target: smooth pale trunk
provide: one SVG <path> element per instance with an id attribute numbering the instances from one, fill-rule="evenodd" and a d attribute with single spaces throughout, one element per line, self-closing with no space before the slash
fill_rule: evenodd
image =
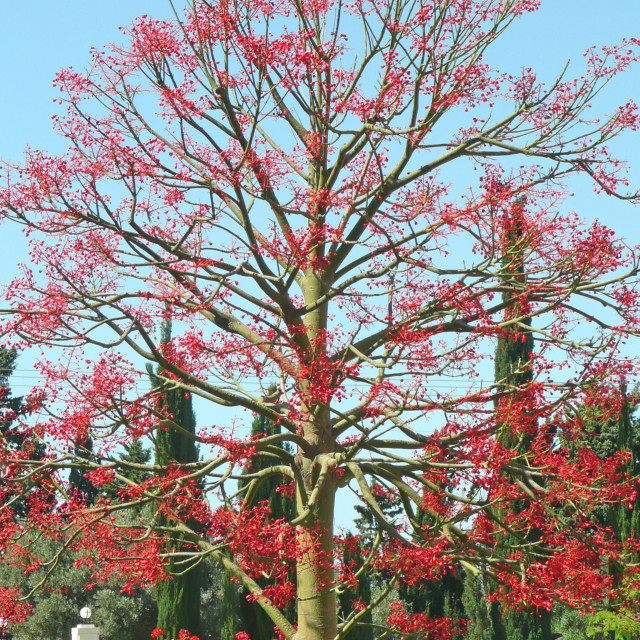
<path id="1" fill-rule="evenodd" d="M 334 478 L 329 474 L 320 491 L 312 517 L 297 529 L 299 549 L 310 549 L 298 561 L 297 567 L 298 621 L 296 640 L 333 640 L 337 633 L 337 606 L 334 588 L 333 553 L 333 529 L 336 487 Z M 303 383 L 301 388 L 307 395 L 307 407 L 303 405 L 302 410 L 307 411 L 310 418 L 303 428 L 303 434 L 314 453 L 307 456 L 301 451 L 301 471 L 307 495 L 311 495 L 317 479 L 318 465 L 314 463 L 314 455 L 333 452 L 335 447 L 330 431 L 329 406 L 317 405 L 310 385 Z M 302 288 L 306 304 L 313 309 L 305 317 L 308 338 L 314 343 L 313 348 L 316 352 L 324 350 L 325 346 L 322 333 L 327 327 L 327 304 L 314 305 L 326 293 L 327 287 L 320 277 L 310 269 L 306 274 Z M 297 495 L 298 514 L 303 513 L 306 506 L 299 489 Z"/>
<path id="2" fill-rule="evenodd" d="M 335 485 L 332 478 L 328 478 L 319 495 L 318 506 L 314 522 L 320 532 L 320 545 L 316 545 L 298 561 L 297 570 L 298 612 L 298 628 L 295 640 L 333 640 L 337 633 L 337 609 L 334 589 L 333 552 L 333 527 L 335 496 Z M 307 529 L 299 526 L 298 531 L 299 548 L 306 549 L 312 545 L 315 531 L 309 534 Z M 302 501 L 298 495 L 298 509 L 303 511 Z"/>

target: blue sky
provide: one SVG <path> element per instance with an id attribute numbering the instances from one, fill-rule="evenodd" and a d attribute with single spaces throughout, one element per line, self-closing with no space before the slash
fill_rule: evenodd
<path id="1" fill-rule="evenodd" d="M 25 146 L 62 152 L 67 144 L 52 132 L 51 116 L 59 107 L 52 102 L 57 94 L 51 84 L 55 73 L 66 65 L 81 69 L 89 63 L 91 49 L 123 38 L 117 27 L 129 24 L 134 17 L 145 13 L 162 19 L 173 14 L 168 0 L 114 0 L 99 2 L 92 0 L 29 0 L 27 5 L 6 1 L 0 3 L 0 83 L 3 88 L 3 97 L 0 101 L 0 159 L 18 161 Z M 502 70 L 516 72 L 523 66 L 532 66 L 541 79 L 552 82 L 570 58 L 576 74 L 580 73 L 585 49 L 590 46 L 616 43 L 625 37 L 640 36 L 640 0 L 617 0 L 608 7 L 600 0 L 543 0 L 541 11 L 524 16 L 502 36 L 501 44 L 491 55 L 489 63 Z M 598 218 L 635 243 L 640 244 L 639 208 L 604 197 L 595 197 L 589 184 L 584 180 L 576 188 L 576 197 L 565 205 L 588 219 Z M 607 113 L 632 97 L 640 104 L 640 66 L 610 85 L 598 110 Z M 0 285 L 6 283 L 15 271 L 15 263 L 25 259 L 25 245 L 16 230 L 0 226 L 0 254 L 3 264 Z M 625 139 L 618 153 L 631 163 L 634 187 L 640 190 L 640 134 Z M 179 7 L 187 0 L 176 0 Z"/>
<path id="2" fill-rule="evenodd" d="M 117 27 L 129 24 L 133 18 L 144 13 L 164 18 L 170 15 L 171 9 L 168 0 L 110 0 L 106 2 L 91 0 L 31 0 L 27 3 L 0 2 L 0 83 L 3 88 L 3 98 L 0 102 L 0 120 L 2 127 L 0 138 L 0 158 L 18 159 L 26 144 L 39 148 L 51 149 L 57 142 L 51 132 L 50 117 L 54 112 L 52 101 L 56 95 L 52 82 L 55 72 L 66 66 L 82 68 L 88 63 L 90 48 L 100 47 L 121 37 Z"/>
<path id="3" fill-rule="evenodd" d="M 53 103 L 56 93 L 52 86 L 53 77 L 61 67 L 70 66 L 80 69 L 89 63 L 91 49 L 122 38 L 118 27 L 129 24 L 134 17 L 145 13 L 162 19 L 173 14 L 168 0 L 112 0 L 105 2 L 90 0 L 29 0 L 27 5 L 6 1 L 0 3 L 0 83 L 4 90 L 0 106 L 0 159 L 19 160 L 26 145 L 51 151 L 63 151 L 66 143 L 52 133 L 51 116 L 59 107 Z M 640 36 L 640 0 L 617 0 L 607 8 L 601 0 L 543 0 L 541 11 L 527 15 L 511 27 L 502 37 L 501 46 L 494 51 L 489 62 L 502 70 L 516 72 L 523 66 L 533 66 L 540 78 L 552 82 L 570 58 L 578 74 L 583 64 L 583 53 L 588 46 L 617 43 L 624 37 Z M 576 197 L 566 205 L 589 220 L 598 217 L 634 243 L 640 243 L 639 208 L 604 197 L 594 197 L 590 186 L 584 181 L 576 190 Z M 0 226 L 0 255 L 3 263 L 0 284 L 6 284 L 15 271 L 15 263 L 25 259 L 25 244 L 15 229 Z M 640 68 L 636 68 L 609 86 L 602 108 L 605 113 L 632 97 L 640 104 Z M 640 134 L 634 138 L 627 137 L 619 151 L 635 168 L 632 174 L 636 188 L 640 188 Z M 176 0 L 178 7 L 186 0 Z"/>
<path id="4" fill-rule="evenodd" d="M 0 4 L 0 84 L 3 88 L 3 98 L 0 102 L 0 158 L 18 159 L 25 145 L 50 149 L 60 145 L 51 132 L 50 117 L 54 110 L 53 100 L 56 94 L 51 85 L 55 72 L 65 66 L 83 67 L 88 61 L 91 47 L 100 47 L 120 37 L 118 27 L 129 23 L 135 16 L 143 14 L 164 18 L 172 14 L 168 0 L 112 0 L 105 2 L 90 0 L 30 0 L 25 4 L 6 1 Z M 501 67 L 516 70 L 521 66 L 532 66 L 551 81 L 568 58 L 579 63 L 586 46 L 618 42 L 623 37 L 640 36 L 640 2 L 636 0 L 616 0 L 608 6 L 601 0 L 543 0 L 541 11 L 528 15 L 503 36 L 504 58 L 499 61 Z M 637 70 L 620 86 L 616 86 L 613 93 L 621 98 L 636 95 L 640 103 L 640 74 Z"/>
<path id="5" fill-rule="evenodd" d="M 165 19 L 173 14 L 168 0 L 112 0 L 105 2 L 90 0 L 29 0 L 27 5 L 6 1 L 0 3 L 0 80 L 4 96 L 0 103 L 0 159 L 19 160 L 26 145 L 51 151 L 63 151 L 66 143 L 52 132 L 51 116 L 59 107 L 52 102 L 57 95 L 52 85 L 54 74 L 63 67 L 70 66 L 80 69 L 89 63 L 91 49 L 122 38 L 118 27 L 129 23 L 135 17 L 144 13 Z M 601 0 L 543 0 L 541 11 L 527 15 L 515 24 L 503 35 L 500 47 L 493 51 L 489 63 L 502 70 L 516 72 L 523 66 L 532 66 L 541 78 L 553 82 L 569 58 L 578 75 L 583 64 L 583 53 L 588 46 L 617 43 L 624 37 L 640 36 L 640 0 L 618 0 L 607 8 Z M 594 197 L 590 186 L 584 182 L 576 190 L 576 197 L 566 205 L 588 219 L 599 218 L 635 243 L 640 243 L 639 208 L 604 197 Z M 640 68 L 636 68 L 609 86 L 601 108 L 606 113 L 632 97 L 640 104 Z M 25 245 L 14 229 L 0 227 L 0 253 L 3 263 L 0 284 L 6 283 L 17 262 L 25 259 Z M 619 151 L 635 168 L 632 173 L 636 188 L 640 188 L 640 134 L 626 139 Z M 176 0 L 180 7 L 185 0 Z"/>
<path id="6" fill-rule="evenodd" d="M 25 145 L 61 152 L 65 144 L 52 133 L 50 118 L 57 108 L 53 103 L 56 94 L 51 81 L 59 69 L 66 66 L 82 68 L 89 62 L 89 50 L 121 38 L 118 27 L 129 23 L 136 15 L 147 14 L 162 18 L 173 15 L 168 0 L 112 0 L 105 2 L 90 0 L 30 0 L 26 5 L 7 1 L 0 3 L 0 84 L 3 88 L 3 98 L 0 102 L 0 159 L 19 160 Z M 522 19 L 504 34 L 501 47 L 495 52 L 491 63 L 504 70 L 516 71 L 522 66 L 531 66 L 547 81 L 555 79 L 568 58 L 579 69 L 582 63 L 582 54 L 588 46 L 614 43 L 625 37 L 640 36 L 640 2 L 636 0 L 617 0 L 607 7 L 601 0 L 543 0 L 541 10 Z M 611 87 L 607 95 L 607 111 L 631 97 L 640 103 L 640 69 L 636 69 Z M 632 232 L 637 214 L 634 207 L 617 205 L 607 202 L 607 211 L 611 207 L 619 221 L 610 218 L 608 222 L 626 233 Z M 638 169 L 634 172 L 640 185 L 640 157 L 637 141 L 626 145 L 622 152 Z M 0 250 L 13 256 L 21 243 L 9 242 L 6 228 L 0 237 Z M 584 200 L 582 206 L 593 207 Z M 586 212 L 588 218 L 598 214 Z M 178 7 L 185 0 L 176 0 Z"/>
<path id="7" fill-rule="evenodd" d="M 0 102 L 0 159 L 19 160 L 26 145 L 51 151 L 62 151 L 65 145 L 52 133 L 50 117 L 57 109 L 53 103 L 56 93 L 52 86 L 53 77 L 60 68 L 67 66 L 82 68 L 88 63 L 90 49 L 122 38 L 117 27 L 128 24 L 136 15 L 147 14 L 162 18 L 171 16 L 169 0 L 30 0 L 25 5 L 5 0 L 0 5 L 0 81 L 4 94 Z M 624 37 L 640 37 L 640 0 L 617 0 L 607 7 L 602 0 L 543 0 L 543 8 L 535 14 L 526 16 L 504 35 L 501 46 L 489 62 L 505 71 L 516 71 L 523 66 L 532 66 L 547 81 L 554 81 L 569 57 L 580 71 L 584 49 L 591 45 L 614 44 Z M 598 217 L 635 243 L 640 243 L 639 208 L 605 198 L 595 198 L 588 187 L 567 205 L 588 218 Z M 15 230 L 0 226 L 1 285 L 6 284 L 18 261 L 25 260 L 24 243 Z M 640 104 L 640 69 L 635 69 L 610 87 L 604 106 L 605 112 L 633 97 Z M 620 154 L 635 166 L 636 188 L 640 189 L 640 135 L 626 140 Z M 24 354 L 19 365 L 23 372 L 28 369 L 30 357 Z M 28 380 L 14 380 L 19 392 L 24 392 Z"/>

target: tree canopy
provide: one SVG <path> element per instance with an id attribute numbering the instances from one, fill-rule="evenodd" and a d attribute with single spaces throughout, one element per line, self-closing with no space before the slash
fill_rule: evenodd
<path id="1" fill-rule="evenodd" d="M 398 586 L 425 585 L 460 567 L 493 583 L 493 595 L 507 606 L 549 609 L 556 600 L 579 606 L 622 597 L 606 569 L 607 562 L 625 563 L 639 548 L 635 538 L 622 541 L 591 516 L 599 504 L 632 503 L 638 489 L 624 466 L 625 452 L 603 459 L 586 446 L 576 456 L 557 440 L 558 431 L 580 436 L 566 409 L 579 405 L 614 411 L 608 400 L 638 368 L 620 346 L 639 330 L 638 253 L 604 225 L 565 212 L 573 182 L 613 198 L 637 200 L 609 143 L 639 127 L 633 101 L 599 118 L 594 100 L 612 78 L 638 61 L 638 39 L 587 52 L 581 76 L 559 68 L 558 80 L 545 86 L 529 67 L 514 76 L 489 67 L 485 57 L 512 23 L 538 8 L 537 0 L 297 1 L 192 0 L 167 22 L 143 16 L 124 31 L 127 43 L 94 52 L 86 72 L 64 69 L 56 77 L 62 109 L 53 122 L 70 147 L 60 157 L 29 149 L 20 165 L 4 165 L 0 201 L 4 223 L 23 225 L 31 243 L 31 262 L 7 289 L 2 331 L 15 346 L 43 348 L 38 370 L 44 382 L 29 397 L 33 418 L 23 421 L 48 447 L 43 459 L 26 459 L 2 444 L 6 483 L 1 490 L 15 492 L 34 480 L 43 488 L 24 519 L 2 508 L 1 560 L 26 566 L 39 562 L 26 543 L 32 533 L 55 539 L 96 568 L 91 579 L 126 575 L 126 588 L 157 581 L 172 562 L 192 567 L 213 559 L 244 587 L 288 640 L 343 639 L 378 603 L 357 601 L 348 616 L 337 618 L 336 594 L 367 570 L 383 571 Z M 333 534 L 336 495 L 351 488 L 372 509 L 379 529 L 361 569 L 342 571 L 345 538 Z M 200 460 L 132 463 L 118 453 L 137 440 L 174 431 L 200 445 Z M 535 340 L 526 375 L 515 384 L 487 382 L 497 341 L 528 341 Z M 403 635 L 449 636 L 461 630 L 456 620 L 407 611 L 395 603 L 387 624 Z M 253 504 L 253 496 L 271 476 L 289 478 L 283 490 L 296 499 L 295 517 L 273 518 L 267 503 Z M 70 468 L 80 468 L 95 487 L 122 483 L 116 501 L 103 494 L 92 504 L 59 491 Z M 159 396 L 173 391 L 191 396 L 203 407 L 195 435 L 182 428 Z M 0 586 L 2 615 L 18 620 L 27 610 L 16 589 Z M 274 435 L 244 436 L 254 414 L 281 427 Z M 389 519 L 377 501 L 380 494 L 401 502 L 403 514 Z M 132 523 L 124 512 L 150 504 L 158 516 Z M 94 444 L 90 460 L 68 454 L 89 436 Z M 163 373 L 162 389 L 148 387 L 146 364 Z M 167 346 L 154 330 L 169 319 L 175 331 Z M 294 599 L 298 607 L 295 627 L 281 611 Z M 273 462 L 241 472 L 257 456 Z M 509 230 L 517 211 L 518 251 Z M 146 472 L 144 482 L 133 481 L 131 471 Z"/>

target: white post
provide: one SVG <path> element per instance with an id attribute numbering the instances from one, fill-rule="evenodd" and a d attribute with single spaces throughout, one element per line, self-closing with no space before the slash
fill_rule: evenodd
<path id="1" fill-rule="evenodd" d="M 92 624 L 80 624 L 71 630 L 71 640 L 100 640 L 100 629 Z"/>

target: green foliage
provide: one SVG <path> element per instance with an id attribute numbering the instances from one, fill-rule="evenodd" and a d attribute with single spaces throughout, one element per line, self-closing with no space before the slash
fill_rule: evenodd
<path id="1" fill-rule="evenodd" d="M 622 451 L 627 451 L 631 454 L 622 470 L 635 479 L 640 475 L 640 423 L 635 410 L 640 395 L 637 387 L 630 395 L 622 384 L 620 389 L 601 394 L 605 400 L 602 404 L 578 408 L 572 417 L 578 433 L 564 434 L 562 438 L 563 445 L 576 455 L 582 447 L 588 446 L 603 461 Z M 635 640 L 640 637 L 640 623 L 637 605 L 633 608 L 626 604 L 612 603 L 609 610 L 601 611 L 582 620 L 588 637 L 610 640 Z M 640 531 L 640 496 L 636 495 L 634 502 L 630 505 L 618 503 L 598 505 L 594 510 L 594 516 L 600 525 L 610 527 L 619 542 L 637 536 Z M 626 593 L 625 601 L 637 603 L 640 599 L 640 586 L 622 574 L 619 565 L 611 563 L 608 568 L 621 593 Z"/>
<path id="2" fill-rule="evenodd" d="M 110 583 L 94 583 L 91 577 L 91 570 L 85 566 L 76 567 L 74 555 L 63 556 L 48 578 L 45 587 L 37 590 L 31 598 L 35 613 L 25 622 L 17 625 L 13 628 L 14 640 L 32 640 L 36 639 L 57 640 L 69 640 L 71 628 L 82 622 L 78 611 L 85 605 L 92 609 L 92 622 L 101 627 L 101 640 L 148 640 L 155 625 L 156 609 L 152 594 L 147 590 L 138 590 L 132 595 L 121 594 L 118 585 Z M 18 584 L 23 592 L 29 592 L 42 580 L 49 567 L 43 566 L 37 571 L 25 575 L 24 568 L 0 564 L 0 584 Z M 34 543 L 34 551 L 43 557 L 51 557 L 60 546 L 60 542 L 41 539 Z"/>
<path id="3" fill-rule="evenodd" d="M 155 588 L 156 599 L 158 610 L 157 627 L 164 630 L 166 638 L 177 638 L 180 630 L 187 629 L 193 632 L 199 632 L 200 622 L 200 595 L 201 579 L 199 570 L 195 569 L 184 575 L 174 575 L 170 578 L 159 583 Z"/>
<path id="4" fill-rule="evenodd" d="M 247 507 L 251 507 L 263 502 L 268 502 L 271 518 L 275 520 L 283 518 L 290 520 L 296 516 L 296 509 L 294 499 L 289 497 L 283 492 L 278 490 L 282 485 L 289 482 L 288 478 L 284 480 L 280 475 L 268 475 L 261 483 Z M 247 600 L 245 591 L 238 599 L 239 626 L 241 630 L 247 632 L 252 640 L 271 640 L 274 636 L 274 626 L 272 621 L 257 603 Z M 256 416 L 252 423 L 251 432 L 252 437 L 262 433 L 266 436 L 278 435 L 281 431 L 280 425 L 273 422 L 262 416 Z M 261 472 L 281 462 L 276 458 L 268 458 L 264 456 L 253 458 L 251 466 L 245 469 L 244 474 Z M 284 613 L 288 620 L 293 622 L 295 618 L 295 610 L 293 605 L 285 608 Z M 239 483 L 239 489 L 247 484 L 242 479 Z M 225 624 L 228 628 L 232 627 L 231 619 Z M 288 447 L 280 446 L 284 451 L 291 452 Z M 291 581 L 296 580 L 292 570 Z M 262 581 L 261 586 L 266 586 L 266 582 Z"/>
<path id="5" fill-rule="evenodd" d="M 222 576 L 221 580 L 222 584 L 222 594 L 220 612 L 220 623 L 219 640 L 234 640 L 238 631 L 239 621 L 238 622 L 239 604 L 240 599 L 237 586 L 231 580 L 229 574 L 225 572 Z"/>
<path id="6" fill-rule="evenodd" d="M 525 283 L 524 255 L 526 250 L 527 238 L 524 228 L 523 201 L 515 201 L 508 219 L 505 222 L 505 244 L 502 260 L 503 301 L 505 305 L 505 320 L 519 319 L 517 323 L 507 324 L 502 335 L 498 338 L 495 355 L 496 409 L 499 421 L 505 406 L 524 398 L 527 393 L 527 386 L 533 379 L 531 364 L 534 342 L 531 330 L 531 318 L 527 317 L 526 301 L 519 298 Z M 503 633 L 506 640 L 551 640 L 551 612 L 531 608 L 518 611 L 509 609 L 503 612 L 502 621 L 499 628 L 495 619 L 495 613 L 500 608 L 493 604 L 490 608 L 492 623 L 497 638 Z M 527 413 L 521 409 L 515 412 L 517 424 L 499 424 L 498 437 L 505 447 L 513 450 L 518 454 L 525 454 L 531 445 L 532 436 Z M 528 539 L 534 541 L 540 537 L 536 530 L 530 532 Z M 527 506 L 525 502 L 520 505 L 513 505 L 516 510 Z"/>
<path id="7" fill-rule="evenodd" d="M 284 518 L 288 520 L 295 517 L 295 505 L 294 500 L 278 489 L 285 483 L 289 483 L 289 479 L 283 480 L 282 476 L 274 475 L 269 475 L 260 485 L 248 507 L 252 507 L 267 500 L 271 514 L 271 519 L 277 519 Z M 281 427 L 263 416 L 256 416 L 252 422 L 251 431 L 252 437 L 262 434 L 269 436 L 281 434 Z M 275 458 L 269 458 L 265 456 L 258 456 L 251 461 L 251 465 L 244 469 L 244 474 L 261 472 L 281 462 Z M 280 448 L 291 454 L 289 445 L 281 445 Z M 239 489 L 247 484 L 242 479 L 239 483 Z"/>
<path id="8" fill-rule="evenodd" d="M 29 434 L 15 427 L 15 422 L 24 412 L 23 397 L 14 397 L 9 384 L 9 379 L 15 370 L 17 358 L 17 351 L 0 345 L 0 438 L 2 446 L 13 452 L 20 452 L 33 460 L 40 460 L 44 453 L 44 445 L 33 434 Z M 26 501 L 30 492 L 39 489 L 35 484 L 28 487 L 21 487 L 21 495 L 6 497 L 10 501 L 11 509 L 19 518 L 26 514 Z"/>
<path id="9" fill-rule="evenodd" d="M 464 617 L 462 599 L 464 586 L 462 571 L 445 571 L 442 576 L 435 580 L 421 584 L 399 587 L 399 596 L 405 604 L 408 611 L 414 613 L 424 613 L 433 618 L 446 617 L 457 619 Z"/>
<path id="10" fill-rule="evenodd" d="M 578 437 L 564 438 L 563 444 L 576 455 L 580 448 L 587 446 L 603 461 L 622 451 L 628 451 L 631 455 L 623 470 L 631 477 L 640 477 L 640 421 L 634 414 L 632 405 L 637 401 L 638 394 L 637 390 L 630 396 L 622 385 L 617 398 L 615 393 L 609 401 L 620 405 L 618 410 L 605 406 L 582 407 L 577 410 L 574 419 L 581 429 Z M 618 540 L 623 541 L 640 531 L 640 495 L 636 497 L 631 509 L 627 504 L 603 505 L 597 507 L 595 514 L 601 524 L 608 526 L 614 531 Z"/>
<path id="11" fill-rule="evenodd" d="M 151 456 L 150 450 L 144 448 L 140 440 L 136 440 L 126 446 L 124 452 L 120 457 L 122 461 L 134 464 L 146 465 L 150 462 Z M 147 470 L 141 469 L 126 469 L 121 472 L 124 477 L 137 484 L 143 484 L 151 474 Z"/>
<path id="12" fill-rule="evenodd" d="M 367 505 L 356 505 L 355 510 L 359 515 L 354 520 L 355 527 L 362 540 L 364 546 L 369 549 L 373 546 L 376 535 L 381 529 L 372 509 Z M 384 492 L 376 496 L 376 500 L 382 511 L 390 522 L 402 513 L 403 509 L 399 500 L 394 500 Z"/>
<path id="13" fill-rule="evenodd" d="M 368 573 L 364 572 L 360 575 L 356 586 L 352 589 L 346 588 L 339 593 L 337 598 L 339 610 L 339 618 L 346 619 L 354 610 L 354 603 L 360 601 L 367 605 L 371 603 L 371 581 Z M 346 637 L 350 640 L 373 640 L 374 636 L 372 624 L 372 615 L 370 610 L 349 633 Z M 358 571 L 364 564 L 363 549 L 361 545 L 359 548 L 345 550 L 343 561 L 346 566 L 349 566 L 354 573 Z"/>
<path id="14" fill-rule="evenodd" d="M 99 491 L 84 475 L 88 472 L 84 469 L 78 468 L 72 468 L 69 474 L 69 482 L 70 492 L 76 497 L 81 499 L 86 505 L 90 505 L 94 503 L 98 497 Z M 90 461 L 93 457 L 93 442 L 90 436 L 82 441 L 77 442 L 74 448 L 74 456 L 79 462 Z"/>
<path id="15" fill-rule="evenodd" d="M 398 588 L 399 595 L 407 610 L 412 613 L 423 613 L 433 618 L 442 617 L 449 617 L 455 619 L 463 618 L 463 610 L 462 595 L 464 587 L 463 574 L 459 568 L 458 570 L 447 570 L 437 579 L 422 584 L 402 585 Z M 416 512 L 416 524 L 421 527 L 427 527 L 434 524 L 433 518 L 421 509 Z M 441 484 L 444 489 L 448 481 L 444 475 Z"/>
<path id="16" fill-rule="evenodd" d="M 23 435 L 11 431 L 11 426 L 16 416 L 20 415 L 22 408 L 22 397 L 13 397 L 9 384 L 9 379 L 15 370 L 17 355 L 16 350 L 0 346 L 0 434 L 12 445 L 18 447 L 22 446 L 23 442 Z"/>
<path id="17" fill-rule="evenodd" d="M 551 638 L 551 614 L 543 609 L 539 612 L 534 609 L 526 609 L 519 611 L 508 609 L 504 612 L 504 623 L 505 633 L 507 640 L 546 640 Z"/>
<path id="18" fill-rule="evenodd" d="M 504 222 L 505 244 L 502 257 L 502 300 L 505 305 L 505 320 L 510 321 L 517 319 L 519 322 L 509 322 L 503 329 L 502 333 L 498 338 L 494 360 L 496 389 L 495 406 L 499 408 L 501 394 L 510 394 L 505 397 L 507 402 L 516 395 L 512 393 L 518 388 L 525 386 L 532 381 L 531 360 L 534 347 L 533 335 L 530 330 L 531 320 L 526 314 L 526 302 L 519 298 L 525 282 L 524 255 L 527 239 L 523 226 L 523 201 L 516 201 L 509 216 Z M 502 425 L 500 432 L 500 438 L 507 447 L 525 451 L 528 447 L 528 438 L 512 433 L 509 425 Z"/>
<path id="19" fill-rule="evenodd" d="M 172 384 L 171 380 L 161 371 L 155 374 L 150 371 L 152 386 L 161 393 L 158 403 L 158 411 L 166 416 L 170 422 L 158 428 L 155 438 L 155 445 L 156 463 L 164 466 L 173 463 L 186 463 L 198 461 L 198 452 L 194 439 L 189 435 L 195 435 L 196 425 L 191 396 L 181 388 Z M 167 320 L 163 325 L 161 331 L 161 343 L 168 352 L 171 348 L 171 322 Z"/>
<path id="20" fill-rule="evenodd" d="M 400 585 L 397 590 L 399 599 L 403 602 L 406 610 L 411 613 L 423 613 L 431 617 L 450 617 L 457 620 L 465 616 L 462 600 L 463 588 L 463 573 L 459 570 L 445 572 L 439 579 L 420 584 L 408 585 Z M 354 522 L 365 549 L 373 546 L 376 535 L 380 530 L 380 526 L 369 505 L 357 505 L 355 508 L 359 516 Z M 387 520 L 391 521 L 403 512 L 401 505 L 389 493 L 381 492 L 375 497 Z M 366 589 L 370 592 L 372 584 L 380 587 L 387 582 L 387 577 L 378 572 L 368 577 Z M 417 510 L 416 517 L 416 526 L 428 526 L 429 518 L 425 510 Z M 443 487 L 447 482 L 447 478 L 443 477 Z"/>
<path id="21" fill-rule="evenodd" d="M 150 450 L 144 448 L 140 440 L 136 440 L 124 447 L 124 451 L 120 457 L 120 460 L 134 464 L 145 465 L 150 462 L 151 454 Z M 119 472 L 121 476 L 137 484 L 143 484 L 151 474 L 144 469 L 126 468 Z M 121 499 L 118 494 L 125 486 L 125 481 L 117 479 L 115 481 L 103 487 L 103 491 L 108 498 L 113 502 L 117 502 Z M 140 507 L 132 507 L 131 511 L 135 513 L 140 513 Z"/>
<path id="22" fill-rule="evenodd" d="M 552 619 L 552 637 L 564 640 L 584 640 L 587 636 L 587 628 L 589 623 L 590 615 L 570 608 L 566 606 L 559 605 L 554 608 Z"/>
<path id="23" fill-rule="evenodd" d="M 170 379 L 161 372 L 156 374 L 150 372 L 153 387 L 160 392 L 157 409 L 165 418 L 167 424 L 159 427 L 155 437 L 155 463 L 162 466 L 178 463 L 190 463 L 198 460 L 198 452 L 194 438 L 196 425 L 191 396 L 181 388 L 173 385 Z M 172 562 L 168 568 L 170 578 L 159 583 L 155 589 L 158 611 L 157 627 L 163 630 L 167 638 L 177 637 L 181 629 L 187 629 L 193 633 L 198 633 L 200 628 L 200 612 L 202 576 L 201 567 L 191 568 Z M 166 320 L 161 330 L 161 343 L 167 352 L 171 350 L 171 322 Z M 184 545 L 181 536 L 176 536 L 167 542 L 169 548 L 179 550 Z M 158 518 L 159 524 L 167 523 L 164 518 Z M 138 450 L 134 455 L 141 455 Z"/>
<path id="24" fill-rule="evenodd" d="M 488 597 L 490 592 L 486 579 L 481 575 L 475 576 L 468 573 L 465 578 L 462 599 L 465 614 L 468 619 L 466 640 L 506 640 L 505 631 L 498 605 L 489 601 Z"/>
<path id="25" fill-rule="evenodd" d="M 591 617 L 587 631 L 587 637 L 594 638 L 607 638 L 607 640 L 637 640 L 640 636 L 640 621 L 636 612 L 606 611 L 601 611 Z"/>
<path id="26" fill-rule="evenodd" d="M 389 632 L 387 619 L 391 613 L 391 604 L 399 600 L 397 589 L 391 589 L 377 607 L 372 612 L 372 621 L 375 637 L 379 639 L 382 632 L 384 638 L 400 640 L 401 636 L 398 632 Z M 375 580 L 371 580 L 371 595 L 372 601 L 377 601 L 381 596 L 383 591 L 387 585 L 377 583 Z"/>
<path id="27" fill-rule="evenodd" d="M 522 386 L 531 381 L 532 377 L 529 363 L 533 349 L 533 339 L 531 331 L 510 330 L 498 339 L 494 363 L 495 371 L 495 378 L 500 390 L 508 392 L 514 388 Z M 531 319 L 524 319 L 523 324 L 530 327 Z M 503 297 L 508 300 L 506 293 Z"/>

